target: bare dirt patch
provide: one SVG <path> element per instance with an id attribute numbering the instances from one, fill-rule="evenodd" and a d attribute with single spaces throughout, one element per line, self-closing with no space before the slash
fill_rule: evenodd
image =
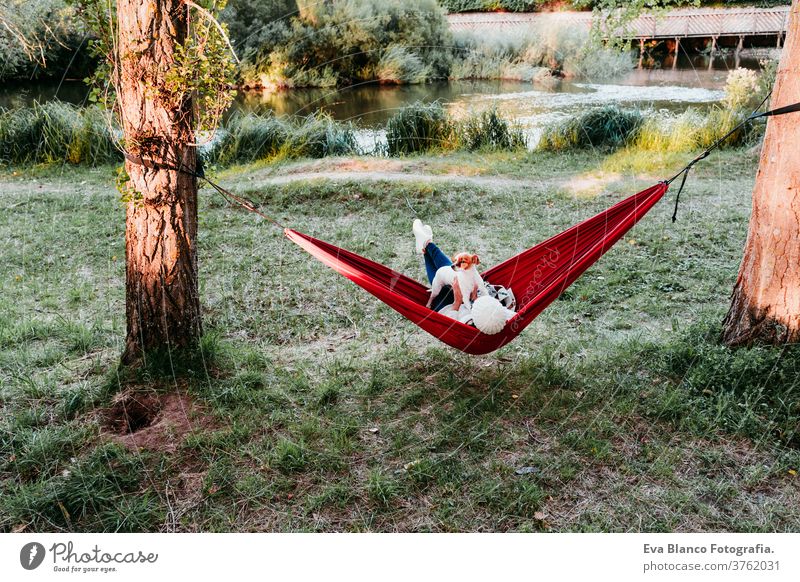
<path id="1" fill-rule="evenodd" d="M 591 173 L 575 176 L 562 183 L 562 187 L 567 190 L 576 195 L 587 196 L 594 196 L 598 194 L 609 184 L 619 181 L 621 177 L 618 173 L 607 173 L 601 172 L 599 173 Z"/>
<path id="2" fill-rule="evenodd" d="M 477 170 L 465 167 L 451 170 L 445 173 L 431 173 L 430 169 L 412 161 L 397 160 L 346 158 L 331 158 L 280 166 L 276 169 L 260 169 L 249 176 L 250 186 L 255 187 L 267 185 L 283 185 L 296 182 L 327 181 L 350 181 L 354 180 L 391 182 L 454 183 L 468 184 L 494 190 L 540 187 L 542 182 L 495 175 L 475 175 Z"/>
<path id="3" fill-rule="evenodd" d="M 432 174 L 379 171 L 334 171 L 300 172 L 292 174 L 269 176 L 257 182 L 256 185 L 263 184 L 281 185 L 301 181 L 317 181 L 321 180 L 338 181 L 366 180 L 370 181 L 403 182 L 454 183 L 464 183 L 491 189 L 523 188 L 532 185 L 530 181 L 508 178 L 485 176 L 475 176 L 455 174 L 436 175 Z"/>
<path id="4" fill-rule="evenodd" d="M 281 172 L 289 175 L 334 172 L 401 172 L 406 170 L 406 164 L 403 160 L 348 158 L 324 158 L 318 160 L 295 163 L 284 167 Z"/>
<path id="5" fill-rule="evenodd" d="M 112 438 L 130 449 L 137 450 L 141 449 L 168 452 L 174 452 L 183 441 L 187 435 L 195 431 L 210 428 L 212 422 L 185 392 L 162 394 L 127 391 L 118 395 L 110 407 L 103 411 L 103 425 Z"/>

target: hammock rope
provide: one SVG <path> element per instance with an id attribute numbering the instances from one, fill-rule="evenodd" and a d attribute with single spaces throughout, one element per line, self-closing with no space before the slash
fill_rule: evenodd
<path id="1" fill-rule="evenodd" d="M 771 96 L 772 92 L 771 90 L 748 117 L 744 119 L 727 133 L 719 138 L 710 146 L 695 158 L 688 163 L 684 168 L 666 182 L 670 185 L 677 177 L 682 175 L 682 181 L 675 198 L 675 204 L 673 214 L 671 219 L 673 223 L 676 222 L 680 195 L 683 190 L 689 172 L 695 164 L 709 156 L 713 150 L 721 146 L 726 140 L 752 121 L 760 118 L 780 115 L 800 111 L 800 102 L 790 105 L 763 112 L 759 112 Z"/>
<path id="2" fill-rule="evenodd" d="M 190 175 L 207 182 L 226 200 L 260 216 L 283 230 L 285 236 L 321 262 L 344 276 L 441 341 L 466 353 L 477 355 L 489 353 L 510 342 L 568 287 L 629 231 L 666 193 L 674 180 L 683 176 L 676 196 L 672 222 L 676 220 L 679 200 L 690 169 L 746 124 L 756 119 L 800 111 L 800 103 L 758 113 L 768 98 L 768 94 L 755 111 L 735 127 L 716 141 L 671 178 L 626 198 L 607 209 L 528 249 L 485 271 L 482 276 L 486 282 L 513 289 L 518 298 L 518 310 L 500 333 L 490 335 L 426 307 L 428 295 L 426 286 L 385 266 L 347 250 L 286 227 L 279 221 L 261 211 L 256 203 L 246 197 L 232 193 L 205 176 L 201 162 L 193 170 L 182 163 L 162 163 L 125 153 L 126 160 L 149 167 L 163 168 Z"/>
<path id="3" fill-rule="evenodd" d="M 232 201 L 243 208 L 262 217 L 274 225 L 284 230 L 287 228 L 279 221 L 261 211 L 257 204 L 248 198 L 240 195 L 235 194 L 219 185 L 206 176 L 203 167 L 202 161 L 198 158 L 196 168 L 193 170 L 187 166 L 182 162 L 174 163 L 170 162 L 166 163 L 144 158 L 125 151 L 124 154 L 125 159 L 135 164 L 141 165 L 145 167 L 157 169 L 165 169 L 192 176 L 197 179 L 202 179 L 216 190 L 220 195 L 224 199 L 230 204 Z"/>

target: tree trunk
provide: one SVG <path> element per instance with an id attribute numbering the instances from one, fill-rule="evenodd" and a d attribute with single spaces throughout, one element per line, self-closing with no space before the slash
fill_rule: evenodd
<path id="1" fill-rule="evenodd" d="M 127 157 L 125 167 L 129 177 L 130 198 L 126 211 L 126 304 L 127 336 L 122 361 L 127 364 L 136 363 L 147 351 L 196 346 L 201 332 L 196 246 L 197 226 L 197 184 L 195 177 L 164 167 L 182 164 L 194 170 L 196 159 L 193 135 L 194 118 L 191 98 L 171 93 L 165 88 L 165 77 L 174 61 L 176 45 L 185 41 L 188 30 L 188 9 L 180 0 L 118 0 L 118 55 L 115 83 Z"/>
<path id="2" fill-rule="evenodd" d="M 732 304 L 724 322 L 723 341 L 729 345 L 748 345 L 756 341 L 774 344 L 800 341 L 800 112 L 769 118 L 752 198 L 752 211 L 743 259 L 732 295 Z M 794 0 L 791 10 L 789 28 L 778 71 L 771 104 L 774 109 L 800 101 L 800 0 Z"/>

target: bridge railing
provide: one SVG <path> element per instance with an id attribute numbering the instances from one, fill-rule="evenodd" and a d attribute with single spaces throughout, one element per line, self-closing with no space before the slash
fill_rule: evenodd
<path id="1" fill-rule="evenodd" d="M 756 8 L 730 9 L 695 9 L 675 10 L 663 15 L 648 15 L 637 18 L 628 26 L 626 31 L 619 31 L 621 36 L 651 39 L 656 38 L 773 35 L 785 33 L 788 28 L 789 6 L 762 9 Z M 451 28 L 455 30 L 473 29 L 486 27 L 503 28 L 530 27 L 539 25 L 560 24 L 574 26 L 591 27 L 592 13 L 566 13 L 472 13 L 447 15 Z"/>
<path id="2" fill-rule="evenodd" d="M 785 32 L 788 26 L 789 6 L 784 9 L 753 9 L 730 11 L 699 11 L 692 13 L 669 14 L 664 17 L 652 16 L 642 16 L 635 20 L 629 28 L 629 34 L 636 38 L 654 38 L 687 37 L 772 35 Z"/>

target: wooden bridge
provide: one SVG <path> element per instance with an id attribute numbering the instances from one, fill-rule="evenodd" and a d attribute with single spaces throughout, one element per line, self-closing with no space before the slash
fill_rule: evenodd
<path id="1" fill-rule="evenodd" d="M 674 42 L 676 52 L 681 39 L 709 39 L 712 53 L 717 47 L 719 41 L 724 39 L 740 50 L 748 39 L 752 42 L 758 37 L 757 45 L 773 40 L 770 44 L 779 48 L 787 30 L 790 5 L 775 8 L 695 9 L 674 10 L 660 15 L 645 15 L 634 20 L 620 36 L 639 40 L 642 47 L 646 41 L 670 40 Z M 555 25 L 578 26 L 588 29 L 592 23 L 593 14 L 587 12 L 521 13 L 495 13 L 482 13 L 451 14 L 447 16 L 452 30 L 470 30 L 509 29 Z"/>

